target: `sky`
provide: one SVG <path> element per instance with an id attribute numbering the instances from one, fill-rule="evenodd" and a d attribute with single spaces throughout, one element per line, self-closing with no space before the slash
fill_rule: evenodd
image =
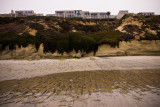
<path id="1" fill-rule="evenodd" d="M 80 10 L 94 12 L 105 12 L 110 11 L 112 15 L 114 15 L 118 14 L 119 10 L 130 10 L 128 11 L 132 13 L 145 12 L 155 12 L 156 14 L 160 14 L 160 0 L 0 0 L 0 14 L 6 13 L 10 13 L 11 10 L 34 10 L 35 13 L 43 13 L 44 15 L 47 14 L 54 14 L 56 10 Z"/>

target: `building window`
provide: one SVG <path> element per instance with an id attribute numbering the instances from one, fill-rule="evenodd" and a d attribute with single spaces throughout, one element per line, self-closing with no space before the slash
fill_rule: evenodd
<path id="1" fill-rule="evenodd" d="M 84 13 L 85 15 L 89 15 L 89 13 Z"/>

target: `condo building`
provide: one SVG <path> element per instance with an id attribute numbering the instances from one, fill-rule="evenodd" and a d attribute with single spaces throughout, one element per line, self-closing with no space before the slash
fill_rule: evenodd
<path id="1" fill-rule="evenodd" d="M 32 10 L 21 10 L 19 11 L 15 11 L 16 16 L 28 16 L 35 15 L 34 11 Z"/>
<path id="2" fill-rule="evenodd" d="M 93 12 L 78 10 L 65 10 L 63 11 L 55 11 L 55 16 L 60 17 L 69 18 L 74 17 L 78 17 L 86 19 L 90 18 L 93 19 L 104 19 L 109 17 L 107 15 L 106 12 Z M 111 17 L 108 18 L 114 18 L 116 17 L 112 15 Z"/>
<path id="3" fill-rule="evenodd" d="M 45 16 L 41 13 L 36 14 L 38 13 L 36 13 L 32 10 L 20 10 L 13 12 L 15 11 L 11 10 L 11 13 L 7 14 L 0 14 L 0 17 L 20 17 L 33 16 Z"/>
<path id="4" fill-rule="evenodd" d="M 90 14 L 90 18 L 93 19 L 104 19 L 108 18 L 108 16 L 106 12 L 91 12 Z M 114 15 L 109 15 L 110 20 L 111 19 L 116 18 L 116 16 Z"/>
<path id="5" fill-rule="evenodd" d="M 46 14 L 46 16 L 57 16 L 54 14 Z"/>
<path id="6" fill-rule="evenodd" d="M 67 10 L 63 11 L 55 11 L 55 15 L 59 17 L 69 18 L 74 17 L 82 17 L 82 10 Z"/>
<path id="7" fill-rule="evenodd" d="M 137 15 L 149 16 L 154 15 L 156 14 L 153 12 L 139 12 Z"/>
<path id="8" fill-rule="evenodd" d="M 90 12 L 88 11 L 82 11 L 82 16 L 85 20 L 86 19 L 90 18 Z"/>
<path id="9" fill-rule="evenodd" d="M 126 14 L 128 14 L 128 10 L 120 10 L 116 18 L 119 19 L 120 19 Z"/>
<path id="10" fill-rule="evenodd" d="M 47 14 L 46 16 L 55 16 L 59 17 L 68 18 L 77 17 L 85 19 L 106 19 L 108 18 L 107 13 L 108 12 L 93 12 L 78 10 L 63 10 L 59 11 L 55 11 L 55 14 Z M 45 16 L 42 13 L 38 13 L 38 14 L 36 13 L 32 10 L 23 10 L 15 11 L 15 13 L 12 9 L 11 12 L 12 13 L 6 14 L 0 14 L 0 17 L 19 17 L 34 16 Z M 127 10 L 120 10 L 118 14 L 119 15 L 109 15 L 110 20 L 111 19 L 118 18 L 116 19 L 121 19 L 124 15 L 129 14 L 133 15 L 137 15 L 140 16 L 138 15 L 148 16 L 155 15 L 155 13 L 153 12 L 141 12 L 137 14 L 127 12 L 129 11 Z"/>

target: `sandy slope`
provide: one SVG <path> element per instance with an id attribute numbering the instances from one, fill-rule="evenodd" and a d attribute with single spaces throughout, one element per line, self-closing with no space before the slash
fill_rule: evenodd
<path id="1" fill-rule="evenodd" d="M 61 60 L 53 59 L 33 60 L 32 61 L 24 60 L 0 60 L 0 81 L 6 80 L 17 79 L 33 77 L 37 76 L 41 76 L 49 74 L 64 72 L 81 71 L 101 70 L 121 70 L 140 69 L 160 69 L 160 56 L 125 56 L 121 57 L 93 57 L 96 59 L 91 61 L 89 57 L 78 59 L 65 59 Z"/>

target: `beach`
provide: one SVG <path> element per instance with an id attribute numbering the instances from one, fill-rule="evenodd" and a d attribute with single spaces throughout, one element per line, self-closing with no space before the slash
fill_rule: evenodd
<path id="1" fill-rule="evenodd" d="M 118 106 L 127 107 L 159 107 L 160 103 L 160 56 L 121 56 L 119 57 L 86 57 L 79 59 L 54 59 L 28 60 L 0 60 L 0 106 L 3 107 L 42 107 L 106 107 L 120 107 Z"/>
<path id="2" fill-rule="evenodd" d="M 160 69 L 160 57 L 158 56 L 122 56 L 118 57 L 86 57 L 78 59 L 48 59 L 34 60 L 28 61 L 30 60 L 0 60 L 0 81 L 6 80 L 17 79 L 28 78 L 33 77 L 40 76 L 57 73 L 71 72 L 80 71 L 84 71 L 103 70 L 123 70 L 142 69 Z"/>

